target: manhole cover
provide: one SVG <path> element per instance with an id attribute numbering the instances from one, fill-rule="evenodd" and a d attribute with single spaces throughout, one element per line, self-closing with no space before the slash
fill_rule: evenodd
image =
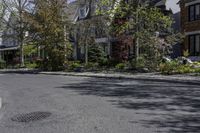
<path id="1" fill-rule="evenodd" d="M 50 116 L 52 114 L 49 112 L 33 112 L 25 114 L 20 114 L 15 116 L 12 118 L 11 119 L 12 121 L 19 122 L 29 122 L 38 121 L 46 118 Z"/>

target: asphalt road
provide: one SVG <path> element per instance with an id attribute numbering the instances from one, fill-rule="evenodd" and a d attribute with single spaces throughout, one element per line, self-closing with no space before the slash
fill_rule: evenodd
<path id="1" fill-rule="evenodd" d="M 0 74 L 0 95 L 3 99 L 3 107 L 0 111 L 0 133 L 158 133 L 200 133 L 200 86 L 183 84 L 143 81 L 107 79 L 101 79 L 78 77 L 57 76 L 30 74 Z"/>

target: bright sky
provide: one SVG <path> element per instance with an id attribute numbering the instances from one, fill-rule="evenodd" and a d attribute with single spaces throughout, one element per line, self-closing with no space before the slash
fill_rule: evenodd
<path id="1" fill-rule="evenodd" d="M 78 0 L 67 0 L 67 3 L 71 3 L 76 1 Z"/>
<path id="2" fill-rule="evenodd" d="M 166 2 L 168 10 L 170 7 L 172 9 L 173 13 L 176 13 L 180 11 L 179 5 L 177 4 L 179 0 L 167 0 L 167 4 Z"/>

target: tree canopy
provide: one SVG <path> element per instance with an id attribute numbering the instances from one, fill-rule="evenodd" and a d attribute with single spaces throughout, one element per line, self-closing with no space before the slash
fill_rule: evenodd
<path id="1" fill-rule="evenodd" d="M 172 27 L 174 21 L 170 15 L 163 14 L 165 13 L 159 8 L 152 5 L 156 3 L 156 1 L 140 0 L 133 0 L 128 2 L 119 0 L 102 0 L 99 4 L 97 14 L 103 15 L 107 16 L 107 18 L 110 22 L 110 28 L 111 32 L 118 36 L 128 32 L 129 35 L 132 35 L 135 46 L 135 57 L 136 61 L 141 55 L 147 60 L 151 60 L 153 63 L 153 60 L 159 60 L 164 54 L 169 54 L 167 48 L 168 48 L 177 42 L 180 38 L 175 32 Z M 101 7 L 105 7 L 102 11 Z"/>
<path id="2" fill-rule="evenodd" d="M 68 39 L 67 38 L 67 34 L 69 34 L 69 31 L 70 23 L 67 19 L 67 14 L 64 14 L 63 11 L 64 6 L 62 5 L 66 4 L 64 0 L 50 0 L 52 1 L 46 0 L 36 0 L 35 3 L 35 12 L 31 14 L 29 13 L 25 14 L 25 19 L 26 17 L 28 24 L 29 22 L 29 30 L 31 34 L 30 36 L 32 40 L 33 41 L 39 46 L 41 46 L 43 50 L 47 53 L 48 57 L 48 62 L 49 68 L 47 69 L 56 70 L 61 68 L 63 64 L 67 54 L 70 55 L 71 51 Z"/>

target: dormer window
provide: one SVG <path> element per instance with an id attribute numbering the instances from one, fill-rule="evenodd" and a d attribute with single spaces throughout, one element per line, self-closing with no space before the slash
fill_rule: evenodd
<path id="1" fill-rule="evenodd" d="M 89 7 L 88 6 L 84 6 L 84 7 L 79 8 L 79 18 L 82 19 L 86 18 L 88 16 L 89 12 Z"/>
<path id="2" fill-rule="evenodd" d="M 197 4 L 189 6 L 189 21 L 191 21 L 200 20 L 200 4 Z"/>

